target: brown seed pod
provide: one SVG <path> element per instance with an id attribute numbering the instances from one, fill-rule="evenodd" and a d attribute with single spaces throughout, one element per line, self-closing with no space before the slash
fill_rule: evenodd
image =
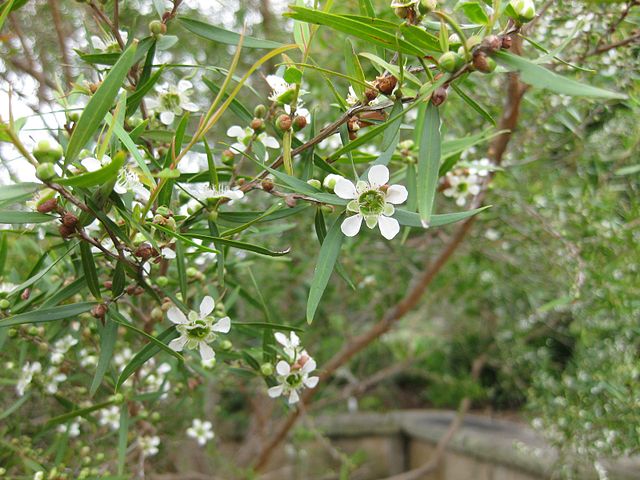
<path id="1" fill-rule="evenodd" d="M 159 255 L 158 251 L 150 245 L 146 243 L 140 244 L 134 253 L 135 256 L 144 259 L 142 260 L 147 260 L 152 257 L 155 257 Z"/>
<path id="2" fill-rule="evenodd" d="M 502 46 L 502 39 L 496 35 L 489 35 L 483 39 L 481 43 L 481 47 L 489 51 L 494 52 L 498 51 Z"/>
<path id="3" fill-rule="evenodd" d="M 431 100 L 432 104 L 437 107 L 443 104 L 446 100 L 448 96 L 448 92 L 446 88 L 444 87 L 440 87 L 436 89 L 432 95 Z"/>
<path id="4" fill-rule="evenodd" d="M 63 224 L 59 226 L 58 231 L 62 238 L 68 238 L 71 236 L 75 233 L 75 228 L 69 227 Z"/>
<path id="5" fill-rule="evenodd" d="M 64 213 L 61 219 L 63 225 L 71 229 L 75 229 L 78 223 L 78 218 L 73 214 L 69 212 L 64 212 Z"/>
<path id="6" fill-rule="evenodd" d="M 373 100 L 378 97 L 379 94 L 378 91 L 372 88 L 367 88 L 365 91 L 365 96 L 367 100 L 367 102 L 371 102 Z"/>
<path id="7" fill-rule="evenodd" d="M 386 95 L 390 95 L 393 91 L 397 84 L 397 80 L 394 76 L 390 75 L 386 75 L 381 77 L 377 77 L 375 84 L 380 92 Z"/>
<path id="8" fill-rule="evenodd" d="M 54 198 L 46 200 L 37 206 L 37 211 L 41 213 L 48 213 L 57 209 L 58 205 L 57 200 Z"/>
<path id="9" fill-rule="evenodd" d="M 103 319 L 107 313 L 108 309 L 107 305 L 103 304 L 98 304 L 92 308 L 91 313 L 92 316 L 98 319 Z"/>
<path id="10" fill-rule="evenodd" d="M 263 190 L 267 192 L 269 192 L 273 190 L 274 186 L 273 180 L 270 179 L 270 178 L 266 178 L 262 180 L 261 185 Z"/>
<path id="11" fill-rule="evenodd" d="M 250 128 L 256 132 L 261 132 L 265 127 L 264 122 L 265 121 L 260 118 L 254 118 L 251 122 L 250 124 Z"/>
<path id="12" fill-rule="evenodd" d="M 279 129 L 283 131 L 287 131 L 291 128 L 292 124 L 292 120 L 290 116 L 286 114 L 282 114 L 277 118 L 276 123 L 276 125 Z"/>
<path id="13" fill-rule="evenodd" d="M 293 120 L 293 127 L 295 131 L 299 131 L 303 129 L 307 126 L 307 119 L 303 116 L 295 116 Z"/>
<path id="14" fill-rule="evenodd" d="M 512 45 L 512 37 L 510 36 L 504 36 L 503 38 L 502 36 L 502 41 L 501 48 L 504 49 L 510 49 Z"/>

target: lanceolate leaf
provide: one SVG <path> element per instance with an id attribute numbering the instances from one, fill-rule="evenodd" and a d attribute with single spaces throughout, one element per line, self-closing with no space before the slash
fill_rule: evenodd
<path id="1" fill-rule="evenodd" d="M 126 155 L 116 155 L 109 164 L 96 171 L 83 174 L 67 178 L 55 179 L 56 183 L 67 186 L 87 188 L 93 186 L 106 183 L 118 175 L 120 169 L 123 165 L 126 158 Z"/>
<path id="2" fill-rule="evenodd" d="M 8 204 L 13 201 L 18 202 L 34 194 L 38 189 L 43 188 L 43 184 L 33 183 L 17 183 L 19 184 L 3 185 L 0 189 L 0 203 L 4 204 Z"/>
<path id="3" fill-rule="evenodd" d="M 117 330 L 118 324 L 111 319 L 111 311 L 107 315 L 106 322 L 100 334 L 100 352 L 95 374 L 90 387 L 90 396 L 94 395 L 101 383 L 112 357 L 117 336 Z"/>
<path id="4" fill-rule="evenodd" d="M 522 57 L 510 54 L 506 52 L 496 52 L 496 60 L 510 69 L 519 71 L 523 81 L 530 84 L 535 87 L 551 90 L 556 93 L 572 96 L 592 97 L 610 99 L 625 99 L 626 95 L 619 93 L 606 90 L 580 83 L 574 80 L 561 76 Z"/>
<path id="5" fill-rule="evenodd" d="M 349 39 L 346 40 L 345 45 L 344 56 L 345 54 L 346 71 L 348 75 L 359 80 L 359 82 L 351 82 L 351 85 L 357 97 L 362 101 L 364 101 L 365 88 L 363 84 L 365 80 L 364 72 L 356 54 L 353 45 Z"/>
<path id="6" fill-rule="evenodd" d="M 4 328 L 27 323 L 42 323 L 60 320 L 76 316 L 89 310 L 97 303 L 93 302 L 78 303 L 36 310 L 12 316 L 0 321 L 0 328 Z"/>
<path id="7" fill-rule="evenodd" d="M 240 34 L 197 20 L 185 17 L 177 17 L 181 24 L 189 31 L 203 38 L 219 43 L 231 45 L 238 45 L 240 38 Z M 246 48 L 265 49 L 277 48 L 284 45 L 276 42 L 256 38 L 244 35 L 242 46 Z"/>
<path id="8" fill-rule="evenodd" d="M 90 140 L 108 112 L 112 105 L 118 93 L 119 89 L 123 86 L 127 73 L 135 61 L 135 55 L 137 46 L 137 42 L 134 41 L 122 54 L 114 66 L 106 76 L 101 85 L 96 92 L 91 98 L 85 108 L 72 134 L 66 151 L 65 162 L 67 164 L 75 160 L 79 153 Z"/>
<path id="9" fill-rule="evenodd" d="M 344 216 L 340 215 L 334 222 L 328 231 L 321 247 L 318 260 L 315 267 L 310 289 L 307 305 L 306 314 L 307 322 L 311 323 L 315 315 L 317 308 L 328 283 L 337 260 L 344 237 L 340 228 Z"/>
<path id="10" fill-rule="evenodd" d="M 490 207 L 490 205 L 473 210 L 448 214 L 440 214 L 432 215 L 429 227 L 437 227 L 442 226 L 460 221 L 477 214 Z M 393 216 L 402 225 L 413 227 L 424 228 L 419 214 L 400 209 L 397 208 Z"/>
<path id="11" fill-rule="evenodd" d="M 81 242 L 80 247 L 81 260 L 85 278 L 89 289 L 96 299 L 101 299 L 100 287 L 97 272 L 90 245 L 85 242 Z"/>
<path id="12" fill-rule="evenodd" d="M 421 134 L 420 148 L 418 158 L 418 176 L 417 180 L 418 202 L 418 211 L 423 222 L 428 226 L 431 217 L 439 175 L 438 175 L 441 157 L 441 145 L 440 118 L 438 108 L 429 102 L 426 108 L 426 114 L 424 123 Z"/>
<path id="13" fill-rule="evenodd" d="M 41 223 L 45 223 L 53 220 L 57 217 L 50 215 L 35 212 L 15 211 L 0 211 L 0 224 L 18 224 Z"/>

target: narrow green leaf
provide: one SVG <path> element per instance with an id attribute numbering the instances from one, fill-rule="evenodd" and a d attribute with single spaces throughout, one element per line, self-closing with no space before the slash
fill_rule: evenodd
<path id="1" fill-rule="evenodd" d="M 0 328 L 4 328 L 27 323 L 42 323 L 60 320 L 76 316 L 82 313 L 89 311 L 97 303 L 93 302 L 79 303 L 41 309 L 20 314 L 9 317 L 0 321 Z"/>
<path id="2" fill-rule="evenodd" d="M 115 178 L 124 164 L 126 158 L 125 154 L 121 154 L 115 156 L 107 165 L 100 169 L 95 171 L 67 178 L 56 179 L 55 182 L 61 185 L 75 187 L 86 188 L 107 183 Z"/>
<path id="3" fill-rule="evenodd" d="M 399 78 L 401 75 L 399 66 L 391 64 L 385 61 L 381 58 L 376 55 L 366 52 L 364 52 L 359 54 L 359 55 L 368 59 L 377 65 L 390 72 L 394 77 Z M 404 68 L 402 74 L 404 78 L 412 82 L 415 86 L 420 87 L 425 83 L 423 82 L 414 75 L 406 70 Z"/>
<path id="4" fill-rule="evenodd" d="M 18 201 L 31 196 L 38 190 L 44 187 L 44 185 L 37 183 L 28 183 L 22 183 L 7 185 L 3 185 L 0 189 L 0 202 L 4 203 L 11 201 Z"/>
<path id="5" fill-rule="evenodd" d="M 113 296 L 116 297 L 120 296 L 124 290 L 126 280 L 124 268 L 124 264 L 119 261 L 116 264 L 113 275 L 111 291 Z"/>
<path id="6" fill-rule="evenodd" d="M 489 23 L 489 18 L 486 12 L 482 6 L 479 1 L 466 1 L 459 4 L 456 8 L 461 8 L 469 20 L 474 23 L 478 24 L 485 25 Z"/>
<path id="7" fill-rule="evenodd" d="M 240 34 L 197 20 L 180 16 L 178 19 L 181 25 L 191 32 L 205 39 L 220 43 L 231 45 L 237 45 L 240 40 Z M 244 35 L 242 46 L 247 48 L 264 49 L 278 48 L 283 46 L 283 44 L 267 40 Z"/>
<path id="8" fill-rule="evenodd" d="M 100 333 L 100 352 L 97 367 L 90 388 L 90 398 L 94 395 L 100 385 L 111 360 L 113 353 L 117 336 L 118 324 L 112 320 L 110 311 L 108 312 L 106 318 L 106 322 Z"/>
<path id="9" fill-rule="evenodd" d="M 77 124 L 72 134 L 66 151 L 65 162 L 67 164 L 75 160 L 79 153 L 90 140 L 108 112 L 125 80 L 127 73 L 134 63 L 137 46 L 137 42 L 135 40 L 122 54 L 117 62 L 104 79 L 101 85 L 96 92 L 91 98 L 83 111 Z"/>
<path id="10" fill-rule="evenodd" d="M 48 420 L 46 424 L 47 427 L 52 427 L 66 422 L 72 419 L 80 416 L 85 417 L 91 413 L 102 409 L 106 407 L 114 404 L 114 400 L 109 400 L 104 402 L 100 403 L 87 407 L 73 410 L 64 414 L 54 417 Z"/>
<path id="11" fill-rule="evenodd" d="M 40 308 L 52 307 L 70 298 L 78 293 L 86 287 L 86 281 L 83 275 L 69 284 L 65 286 L 55 293 L 47 298 L 42 304 Z"/>
<path id="12" fill-rule="evenodd" d="M 556 93 L 572 96 L 578 96 L 611 99 L 624 99 L 628 97 L 623 94 L 602 89 L 581 83 L 571 79 L 561 76 L 522 57 L 501 51 L 496 53 L 495 57 L 498 62 L 512 70 L 516 70 L 520 72 L 522 81 L 538 88 L 547 89 Z"/>
<path id="13" fill-rule="evenodd" d="M 317 263 L 315 267 L 310 289 L 307 305 L 306 314 L 307 321 L 309 324 L 313 321 L 318 305 L 327 286 L 338 257 L 344 237 L 340 228 L 344 215 L 340 215 L 334 222 L 328 231 L 321 247 Z"/>
<path id="14" fill-rule="evenodd" d="M 261 322 L 234 322 L 233 324 L 234 328 L 238 326 L 261 328 L 267 329 L 288 331 L 303 332 L 304 329 L 297 327 L 281 324 Z"/>
<path id="15" fill-rule="evenodd" d="M 225 245 L 230 247 L 253 252 L 269 256 L 282 256 L 288 254 L 291 250 L 288 248 L 284 250 L 276 251 L 270 250 L 264 247 L 244 242 L 242 242 L 221 237 L 212 237 L 207 235 L 186 233 L 182 235 L 187 238 L 195 238 Z"/>
<path id="16" fill-rule="evenodd" d="M 346 68 L 346 71 L 348 75 L 359 80 L 359 82 L 350 82 L 353 89 L 357 97 L 361 102 L 365 102 L 365 88 L 363 84 L 365 81 L 365 76 L 352 43 L 348 38 L 345 43 L 344 52 Z"/>
<path id="17" fill-rule="evenodd" d="M 440 118 L 438 108 L 428 101 L 426 109 L 425 122 L 422 130 L 419 154 L 418 157 L 417 181 L 418 197 L 418 210 L 425 226 L 429 225 L 431 218 L 437 185 L 439 176 L 438 175 L 441 158 L 441 147 Z"/>
<path id="18" fill-rule="evenodd" d="M 118 433 L 117 462 L 118 475 L 123 475 L 126 461 L 127 442 L 128 438 L 129 418 L 128 406 L 126 402 L 121 405 L 120 414 L 120 423 Z"/>
<path id="19" fill-rule="evenodd" d="M 491 114 L 472 98 L 465 93 L 462 89 L 455 84 L 451 84 L 454 91 L 472 108 L 483 117 L 490 122 L 495 126 L 496 122 L 491 115 Z"/>
<path id="20" fill-rule="evenodd" d="M 0 31 L 1 31 L 7 18 L 9 13 L 12 11 L 13 5 L 15 0 L 8 0 L 3 6 L 2 11 L 0 14 Z"/>
<path id="21" fill-rule="evenodd" d="M 36 212 L 18 211 L 0 211 L 0 224 L 18 224 L 41 223 L 45 223 L 54 220 L 56 217 L 49 215 Z"/>
<path id="22" fill-rule="evenodd" d="M 429 227 L 438 227 L 454 223 L 475 215 L 490 207 L 490 205 L 473 210 L 459 212 L 448 214 L 438 214 L 432 215 Z M 400 224 L 412 227 L 425 228 L 419 214 L 401 209 L 396 209 L 393 217 L 397 219 Z"/>
<path id="23" fill-rule="evenodd" d="M 176 246 L 176 264 L 178 272 L 178 277 L 180 289 L 182 296 L 182 300 L 186 303 L 188 296 L 187 298 L 188 291 L 187 286 L 186 265 L 186 261 L 184 253 L 184 248 L 181 241 L 178 239 L 175 244 Z"/>
<path id="24" fill-rule="evenodd" d="M 219 181 L 217 171 L 214 158 L 211 150 L 206 139 L 203 139 L 207 160 L 209 176 L 210 185 L 218 189 Z"/>
<path id="25" fill-rule="evenodd" d="M 101 295 L 97 271 L 91 250 L 91 246 L 85 242 L 80 242 L 80 250 L 83 272 L 89 289 L 96 299 L 101 300 Z"/>

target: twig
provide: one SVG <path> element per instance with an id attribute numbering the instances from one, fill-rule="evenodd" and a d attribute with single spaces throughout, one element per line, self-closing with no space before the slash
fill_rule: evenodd
<path id="1" fill-rule="evenodd" d="M 70 68 L 71 64 L 71 61 L 68 54 L 67 45 L 66 41 L 67 37 L 64 31 L 63 25 L 58 3 L 58 0 L 49 0 L 49 4 L 54 25 L 58 41 L 62 62 L 62 68 L 65 79 L 68 86 L 71 86 L 73 80 L 73 76 Z"/>

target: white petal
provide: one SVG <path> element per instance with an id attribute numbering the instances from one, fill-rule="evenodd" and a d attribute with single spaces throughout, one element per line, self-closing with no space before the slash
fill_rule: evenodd
<path id="1" fill-rule="evenodd" d="M 382 235 L 389 240 L 393 239 L 399 232 L 400 228 L 399 224 L 397 220 L 393 218 L 384 216 L 380 216 L 378 219 L 378 225 Z"/>
<path id="2" fill-rule="evenodd" d="M 80 162 L 83 167 L 89 172 L 93 172 L 98 170 L 102 168 L 102 163 L 98 160 L 97 159 L 92 157 L 89 157 L 84 159 Z"/>
<path id="3" fill-rule="evenodd" d="M 268 393 L 269 397 L 274 398 L 281 396 L 283 392 L 283 385 L 278 385 L 268 389 Z"/>
<path id="4" fill-rule="evenodd" d="M 230 324 L 231 322 L 229 317 L 227 316 L 222 318 L 212 326 L 212 331 L 222 333 L 228 333 L 230 330 Z"/>
<path id="5" fill-rule="evenodd" d="M 337 178 L 334 188 L 334 193 L 339 197 L 345 199 L 353 199 L 357 198 L 357 193 L 355 185 L 350 181 L 344 178 Z"/>
<path id="6" fill-rule="evenodd" d="M 404 186 L 400 185 L 391 185 L 388 189 L 386 195 L 386 201 L 392 204 L 402 204 L 407 200 L 408 196 L 408 191 Z"/>
<path id="7" fill-rule="evenodd" d="M 297 403 L 299 400 L 299 396 L 296 390 L 292 390 L 290 394 L 288 403 L 291 405 Z"/>
<path id="8" fill-rule="evenodd" d="M 244 197 L 244 193 L 242 190 L 238 189 L 233 189 L 235 190 L 230 190 L 226 192 L 225 197 L 234 200 L 240 199 Z"/>
<path id="9" fill-rule="evenodd" d="M 172 259 L 176 258 L 176 254 L 171 248 L 165 247 L 161 249 L 161 252 L 162 256 L 166 259 Z"/>
<path id="10" fill-rule="evenodd" d="M 227 131 L 227 136 L 228 136 L 240 139 L 240 138 L 244 138 L 245 134 L 244 129 L 239 126 L 235 125 L 230 127 Z"/>
<path id="11" fill-rule="evenodd" d="M 317 385 L 319 381 L 319 377 L 317 376 L 312 376 L 314 377 L 309 377 L 304 380 L 303 383 L 309 388 L 315 388 Z"/>
<path id="12" fill-rule="evenodd" d="M 188 339 L 186 336 L 181 336 L 171 341 L 168 346 L 173 350 L 178 352 L 182 350 Z"/>
<path id="13" fill-rule="evenodd" d="M 181 108 L 190 112 L 195 112 L 199 111 L 199 106 L 192 102 L 184 102 L 180 104 Z"/>
<path id="14" fill-rule="evenodd" d="M 290 365 L 286 362 L 282 360 L 277 363 L 276 368 L 277 373 L 282 376 L 287 376 L 291 372 Z"/>
<path id="15" fill-rule="evenodd" d="M 290 342 L 292 346 L 296 347 L 300 345 L 300 340 L 296 333 L 292 331 L 290 334 Z"/>
<path id="16" fill-rule="evenodd" d="M 317 365 L 316 364 L 315 360 L 312 358 L 308 358 L 301 370 L 302 373 L 310 373 L 315 370 Z"/>
<path id="17" fill-rule="evenodd" d="M 207 344 L 205 342 L 201 341 L 199 344 L 199 350 L 201 357 L 203 361 L 209 361 L 215 358 L 215 353 L 213 349 Z"/>
<path id="18" fill-rule="evenodd" d="M 351 216 L 344 219 L 341 225 L 341 230 L 343 234 L 349 237 L 355 236 L 360 230 L 363 218 L 359 213 L 355 215 Z"/>
<path id="19" fill-rule="evenodd" d="M 183 79 L 178 82 L 178 83 L 177 87 L 179 92 L 184 92 L 193 88 L 193 87 L 192 83 L 188 80 Z"/>
<path id="20" fill-rule="evenodd" d="M 175 116 L 176 115 L 172 112 L 168 111 L 165 111 L 160 114 L 160 118 L 161 122 L 165 125 L 170 125 L 173 123 Z"/>
<path id="21" fill-rule="evenodd" d="M 185 324 L 189 322 L 188 320 L 182 312 L 177 307 L 173 306 L 168 310 L 167 315 L 168 319 L 172 322 L 176 324 Z"/>
<path id="22" fill-rule="evenodd" d="M 276 332 L 274 335 L 277 342 L 286 347 L 287 346 L 289 345 L 289 339 L 284 334 L 280 332 Z"/>
<path id="23" fill-rule="evenodd" d="M 214 310 L 215 304 L 215 303 L 213 298 L 209 296 L 205 296 L 201 302 L 199 309 L 200 314 L 200 318 L 203 318 L 207 316 Z"/>
<path id="24" fill-rule="evenodd" d="M 280 148 L 280 146 L 276 138 L 275 138 L 271 136 L 266 136 L 260 140 L 265 146 L 265 147 L 275 149 Z"/>
<path id="25" fill-rule="evenodd" d="M 388 168 L 384 165 L 375 165 L 369 170 L 368 175 L 369 183 L 373 186 L 381 186 L 385 184 L 389 181 L 389 172 Z"/>

